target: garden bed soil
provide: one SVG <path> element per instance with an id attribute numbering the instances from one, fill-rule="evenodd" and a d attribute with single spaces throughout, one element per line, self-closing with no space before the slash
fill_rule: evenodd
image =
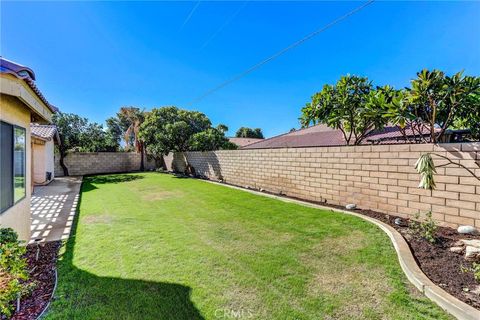
<path id="1" fill-rule="evenodd" d="M 480 282 L 476 281 L 472 271 L 465 272 L 464 269 L 472 269 L 472 262 L 466 261 L 463 254 L 451 252 L 450 249 L 457 242 L 462 239 L 480 239 L 480 236 L 475 235 L 460 234 L 454 229 L 446 227 L 438 227 L 436 234 L 436 242 L 433 244 L 424 239 L 413 234 L 411 230 L 408 226 L 409 220 L 402 218 L 406 223 L 405 226 L 399 226 L 394 222 L 397 217 L 369 210 L 351 210 L 376 219 L 388 224 L 401 233 L 409 245 L 417 262 L 421 269 L 427 276 L 430 280 L 458 299 L 472 306 L 477 309 L 480 309 Z"/>
<path id="2" fill-rule="evenodd" d="M 275 193 L 264 190 L 258 190 L 250 188 L 245 188 L 273 195 L 297 200 L 357 213 L 379 220 L 395 228 L 404 238 L 407 242 L 417 263 L 428 278 L 437 285 L 453 296 L 475 308 L 480 310 L 480 282 L 476 281 L 472 271 L 464 272 L 465 269 L 470 270 L 472 267 L 472 262 L 466 261 L 463 254 L 453 253 L 448 249 L 461 239 L 480 239 L 480 235 L 475 235 L 460 234 L 454 229 L 447 227 L 438 227 L 436 235 L 436 242 L 433 244 L 422 238 L 413 234 L 411 230 L 408 226 L 411 220 L 400 217 L 386 214 L 370 210 L 357 209 L 349 210 L 342 206 L 330 204 L 323 202 L 311 201 L 294 197 L 289 197 L 282 194 Z M 402 227 L 394 223 L 396 218 L 402 219 L 405 223 Z M 221 183 L 231 185 L 224 182 L 219 182 Z"/>
<path id="3" fill-rule="evenodd" d="M 22 298 L 19 312 L 15 312 L 11 320 L 34 320 L 41 314 L 49 302 L 52 296 L 55 284 L 55 275 L 56 263 L 59 249 L 61 245 L 61 241 L 56 241 L 39 244 L 40 251 L 38 261 L 36 261 L 37 248 L 37 244 L 31 244 L 27 246 L 27 251 L 26 256 L 28 269 L 31 270 L 29 282 L 35 283 L 35 287 L 30 295 Z"/>

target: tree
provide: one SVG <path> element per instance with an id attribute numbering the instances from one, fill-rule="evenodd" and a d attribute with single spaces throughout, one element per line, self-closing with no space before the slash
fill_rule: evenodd
<path id="1" fill-rule="evenodd" d="M 172 106 L 168 107 L 155 108 L 145 116 L 145 120 L 140 127 L 139 137 L 146 144 L 148 153 L 154 156 L 157 160 L 161 160 L 162 156 L 172 152 L 180 152 L 192 150 L 199 150 L 204 151 L 217 149 L 225 147 L 231 147 L 224 135 L 228 128 L 223 125 L 213 128 L 210 121 L 206 115 L 200 112 L 184 110 Z"/>
<path id="2" fill-rule="evenodd" d="M 372 84 L 367 78 L 347 75 L 341 77 L 339 81 L 334 85 L 324 85 L 321 91 L 313 95 L 311 102 L 307 103 L 302 110 L 302 115 L 300 120 L 303 127 L 307 127 L 312 124 L 322 123 L 341 131 L 347 144 L 360 144 L 371 130 L 377 129 L 381 129 L 388 123 L 388 119 L 384 115 L 387 109 L 387 101 L 389 97 L 386 93 L 391 89 L 387 87 L 374 89 Z"/>
<path id="3" fill-rule="evenodd" d="M 135 152 L 141 153 L 141 159 L 140 170 L 143 171 L 144 169 L 144 143 L 140 140 L 139 135 L 140 126 L 144 120 L 145 116 L 143 111 L 136 107 L 121 107 L 119 112 L 117 113 L 118 121 L 118 126 L 122 129 L 123 132 L 126 149 L 127 150 L 134 148 Z"/>
<path id="4" fill-rule="evenodd" d="M 111 151 L 118 151 L 120 147 L 120 143 L 122 135 L 122 128 L 121 128 L 119 119 L 115 117 L 111 117 L 106 120 L 106 127 L 107 125 L 106 133 L 107 145 L 109 145 L 113 150 Z"/>
<path id="5" fill-rule="evenodd" d="M 80 141 L 79 145 L 77 149 L 81 152 L 108 152 L 117 151 L 118 144 L 116 144 L 109 139 L 108 134 L 104 129 L 102 125 L 94 122 L 95 123 L 88 123 L 83 129 L 80 136 Z"/>
<path id="6" fill-rule="evenodd" d="M 226 138 L 224 133 L 229 129 L 224 125 L 218 125 L 217 128 L 209 128 L 203 131 L 193 134 L 189 140 L 189 150 L 194 151 L 206 151 L 224 149 L 231 150 L 238 149 L 237 145 L 232 143 Z"/>
<path id="7" fill-rule="evenodd" d="M 413 130 L 416 135 L 422 137 L 423 142 L 430 142 L 435 143 L 440 142 L 447 129 L 453 126 L 459 126 L 472 129 L 472 135 L 478 138 L 480 135 L 479 127 L 480 111 L 480 77 L 463 76 L 463 72 L 459 72 L 452 76 L 446 76 L 444 72 L 437 70 L 430 71 L 425 69 L 417 73 L 417 78 L 411 81 L 411 88 L 404 89 L 404 99 L 389 112 L 404 120 L 405 125 Z M 424 132 L 428 132 L 428 136 L 425 136 Z"/>
<path id="8" fill-rule="evenodd" d="M 52 122 L 56 125 L 60 138 L 61 142 L 58 146 L 58 149 L 60 157 L 59 162 L 64 172 L 65 177 L 69 175 L 68 169 L 65 164 L 64 160 L 68 152 L 74 148 L 81 146 L 82 135 L 88 122 L 88 120 L 75 114 L 69 113 L 56 112 L 52 118 Z"/>
<path id="9" fill-rule="evenodd" d="M 246 127 L 242 127 L 238 129 L 235 136 L 237 137 L 244 138 L 252 138 L 263 139 L 264 137 L 261 128 L 256 128 L 254 129 Z"/>

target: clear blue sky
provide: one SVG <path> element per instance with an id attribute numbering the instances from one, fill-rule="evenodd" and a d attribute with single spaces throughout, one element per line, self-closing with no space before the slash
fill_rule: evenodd
<path id="1" fill-rule="evenodd" d="M 48 99 L 63 111 L 76 113 L 101 123 L 123 106 L 132 105 L 148 109 L 168 105 L 184 107 L 194 98 L 357 6 L 362 2 L 135 2 L 26 3 L 1 1 L 1 55 L 30 67 L 36 72 L 38 85 Z M 245 77 L 188 108 L 205 112 L 214 124 L 223 123 L 229 126 L 231 135 L 240 126 L 261 127 L 268 137 L 298 126 L 299 110 L 323 84 L 335 82 L 341 75 L 349 73 L 367 76 L 377 84 L 390 84 L 403 88 L 421 68 L 438 68 L 450 73 L 464 69 L 467 74 L 480 76 L 480 2 L 435 2 L 377 2 L 355 15 Z"/>

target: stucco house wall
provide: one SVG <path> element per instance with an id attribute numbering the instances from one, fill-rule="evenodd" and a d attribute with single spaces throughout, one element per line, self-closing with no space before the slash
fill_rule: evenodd
<path id="1" fill-rule="evenodd" d="M 0 225 L 3 227 L 12 227 L 18 234 L 20 239 L 28 241 L 30 237 L 31 222 L 30 205 L 32 186 L 32 144 L 30 123 L 35 122 L 43 124 L 51 123 L 52 116 L 56 108 L 49 104 L 48 102 L 34 83 L 35 77 L 33 71 L 27 68 L 16 64 L 0 57 L 1 64 L 0 81 L 0 120 L 6 123 L 18 126 L 25 129 L 25 197 L 19 200 L 0 214 Z M 19 71 L 25 72 L 20 76 Z M 24 75 L 27 71 L 28 76 Z"/>
<path id="2" fill-rule="evenodd" d="M 33 162 L 33 180 L 35 184 L 40 184 L 45 182 L 46 160 L 45 152 L 46 146 L 45 141 L 38 141 L 32 144 L 33 150 L 32 148 Z"/>
<path id="3" fill-rule="evenodd" d="M 53 139 L 51 140 L 46 142 L 45 147 L 45 172 L 51 172 L 53 180 L 54 176 L 55 167 L 54 162 L 54 141 Z"/>
<path id="4" fill-rule="evenodd" d="M 24 128 L 26 131 L 26 195 L 24 198 L 2 213 L 0 213 L 0 225 L 3 227 L 10 227 L 17 231 L 20 239 L 28 240 L 30 236 L 30 223 L 31 175 L 31 148 L 30 125 L 31 114 L 30 110 L 26 105 L 16 98 L 2 94 L 0 97 L 0 120 Z"/>

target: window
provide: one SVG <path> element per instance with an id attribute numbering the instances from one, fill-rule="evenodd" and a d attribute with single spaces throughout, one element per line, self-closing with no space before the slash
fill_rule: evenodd
<path id="1" fill-rule="evenodd" d="M 26 193 L 26 129 L 0 121 L 0 138 L 1 142 L 0 155 L 0 212 L 3 212 L 25 197 Z"/>

